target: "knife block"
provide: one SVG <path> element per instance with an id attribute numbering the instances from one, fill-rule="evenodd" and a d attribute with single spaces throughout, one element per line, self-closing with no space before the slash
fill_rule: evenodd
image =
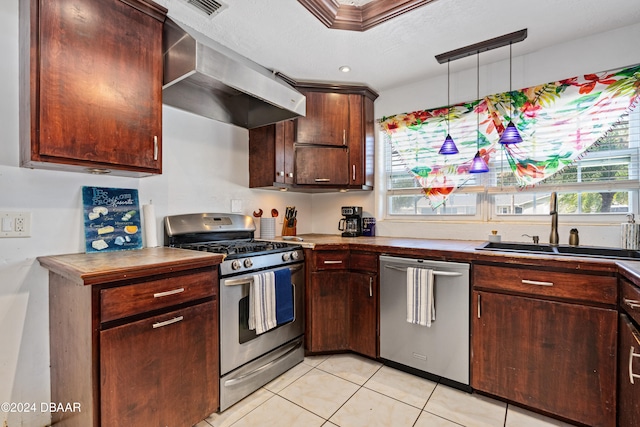
<path id="1" fill-rule="evenodd" d="M 282 236 L 296 236 L 297 233 L 296 228 L 297 223 L 297 219 L 293 219 L 293 225 L 292 227 L 288 226 L 288 221 L 285 219 L 283 223 L 282 232 Z"/>

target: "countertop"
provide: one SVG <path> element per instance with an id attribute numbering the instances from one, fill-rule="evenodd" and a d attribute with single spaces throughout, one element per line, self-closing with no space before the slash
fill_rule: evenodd
<path id="1" fill-rule="evenodd" d="M 387 237 L 378 236 L 372 237 L 363 236 L 351 238 L 328 234 L 304 234 L 296 236 L 303 240 L 287 240 L 280 237 L 271 240 L 283 241 L 299 244 L 304 248 L 316 250 L 362 250 L 400 256 L 422 257 L 437 260 L 468 262 L 495 262 L 503 264 L 524 265 L 585 271 L 608 275 L 617 273 L 620 267 L 636 272 L 640 282 L 640 262 L 630 261 L 621 261 L 613 259 L 540 254 L 491 251 L 483 251 L 475 249 L 486 242 L 473 240 L 457 240 Z"/>
<path id="2" fill-rule="evenodd" d="M 159 274 L 213 266 L 218 264 L 224 259 L 222 255 L 203 252 L 165 247 L 158 247 L 133 250 L 110 252 L 84 253 L 37 257 L 40 264 L 51 271 L 79 284 L 90 285 Z"/>

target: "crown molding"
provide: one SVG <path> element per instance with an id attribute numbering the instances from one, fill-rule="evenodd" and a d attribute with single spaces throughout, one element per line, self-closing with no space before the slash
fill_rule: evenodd
<path id="1" fill-rule="evenodd" d="M 435 0 L 373 0 L 361 7 L 341 4 L 334 0 L 297 0 L 301 4 L 328 28 L 355 31 L 364 31 L 428 3 Z"/>

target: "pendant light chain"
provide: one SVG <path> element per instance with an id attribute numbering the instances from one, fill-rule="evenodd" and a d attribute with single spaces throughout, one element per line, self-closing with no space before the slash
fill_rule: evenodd
<path id="1" fill-rule="evenodd" d="M 512 120 L 513 100 L 512 89 L 512 44 L 510 41 L 509 45 L 510 49 L 509 55 L 510 61 L 509 72 L 510 70 L 509 77 L 510 82 L 509 91 L 510 107 L 509 114 L 509 118 L 511 122 Z"/>
<path id="2" fill-rule="evenodd" d="M 450 61 L 447 61 L 447 109 L 448 107 L 447 114 L 447 134 L 450 135 L 450 114 L 451 110 L 450 97 Z"/>
<path id="3" fill-rule="evenodd" d="M 456 154 L 459 152 L 453 140 L 450 135 L 450 121 L 449 117 L 451 112 L 450 99 L 450 61 L 447 61 L 447 111 L 446 115 L 447 129 L 447 134 L 445 140 L 442 145 L 438 153 L 444 155 L 449 155 Z"/>
<path id="4" fill-rule="evenodd" d="M 480 130 L 479 126 L 480 120 L 480 114 L 479 110 L 480 106 L 480 95 L 479 86 L 480 82 L 479 61 L 479 50 L 476 55 L 477 57 L 477 97 L 478 103 L 476 107 L 477 131 L 476 139 L 477 151 L 472 161 L 469 171 L 469 173 L 476 174 L 481 173 L 485 173 L 489 171 L 488 165 L 480 155 Z"/>
<path id="5" fill-rule="evenodd" d="M 509 121 L 507 126 L 503 132 L 498 142 L 503 145 L 511 144 L 515 144 L 519 143 L 523 141 L 516 127 L 513 122 L 513 102 L 514 104 L 512 85 L 512 43 L 510 40 L 509 47 L 509 102 Z"/>

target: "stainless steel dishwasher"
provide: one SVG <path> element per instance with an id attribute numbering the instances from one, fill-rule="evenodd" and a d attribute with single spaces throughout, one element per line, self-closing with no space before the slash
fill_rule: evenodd
<path id="1" fill-rule="evenodd" d="M 389 256 L 380 256 L 380 356 L 388 365 L 411 371 L 416 370 L 426 373 L 424 376 L 464 389 L 468 389 L 469 381 L 470 351 L 469 314 L 470 295 L 469 264 L 404 258 Z M 434 273 L 435 320 L 430 327 L 407 323 L 407 267 L 432 269 Z"/>

